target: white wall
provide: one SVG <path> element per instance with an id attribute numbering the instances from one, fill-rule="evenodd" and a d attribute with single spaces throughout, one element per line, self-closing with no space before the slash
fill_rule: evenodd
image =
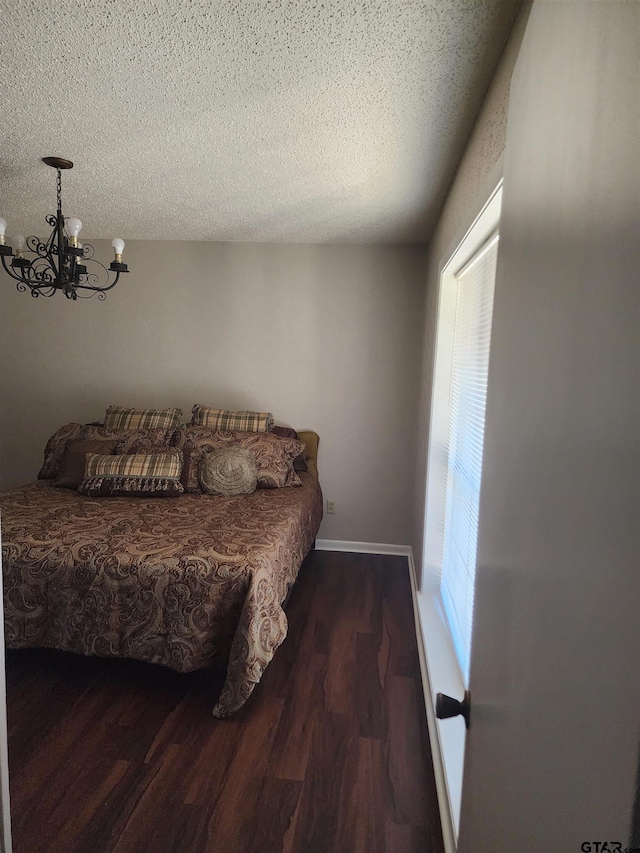
<path id="1" fill-rule="evenodd" d="M 638 272 L 640 268 L 639 63 L 640 6 L 633 3 L 535 2 L 512 81 L 505 155 L 503 202 L 488 389 L 471 675 L 472 721 L 468 736 L 459 853 L 500 853 L 515 850 L 561 853 L 583 849 L 583 842 L 610 841 L 607 849 L 626 849 L 629 839 L 640 730 L 640 639 L 638 632 L 640 529 L 640 354 L 638 329 Z"/>
<path id="2" fill-rule="evenodd" d="M 414 479 L 416 401 L 421 347 L 425 249 L 420 247 L 244 244 L 133 241 L 126 246 L 125 259 L 132 270 L 101 304 L 96 298 L 72 303 L 59 294 L 48 300 L 18 293 L 6 274 L 0 273 L 0 373 L 2 480 L 4 488 L 35 478 L 47 437 L 63 422 L 99 420 L 108 404 L 182 406 L 187 417 L 195 401 L 215 406 L 273 411 L 277 423 L 316 430 L 320 436 L 319 470 L 325 496 L 337 502 L 337 515 L 324 517 L 321 537 L 405 544 L 410 541 Z M 110 243 L 95 241 L 97 258 L 111 259 Z"/>
<path id="3" fill-rule="evenodd" d="M 502 158 L 506 137 L 507 111 L 511 78 L 524 32 L 531 4 L 525 2 L 515 22 L 473 131 L 457 171 L 430 242 L 427 262 L 425 311 L 423 320 L 424 342 L 421 363 L 419 410 L 417 425 L 417 469 L 412 537 L 417 572 L 421 577 L 426 485 L 427 457 L 440 273 L 486 202 L 502 176 Z"/>

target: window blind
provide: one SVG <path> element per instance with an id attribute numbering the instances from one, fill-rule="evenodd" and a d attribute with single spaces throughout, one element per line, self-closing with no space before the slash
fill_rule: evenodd
<path id="1" fill-rule="evenodd" d="M 498 240 L 496 233 L 457 274 L 457 296 L 452 361 L 442 559 L 441 592 L 444 607 L 460 665 L 467 685 L 469 676 L 477 546 L 478 522 L 490 340 Z"/>

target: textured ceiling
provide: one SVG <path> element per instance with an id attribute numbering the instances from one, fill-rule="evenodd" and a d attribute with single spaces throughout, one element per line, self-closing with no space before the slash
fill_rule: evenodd
<path id="1" fill-rule="evenodd" d="M 55 172 L 39 161 L 50 154 L 74 160 L 74 170 L 63 174 L 63 211 L 83 219 L 83 238 L 168 239 L 277 242 L 426 242 L 431 230 L 516 13 L 520 0 L 200 0 L 0 0 L 0 212 L 13 232 L 47 234 L 43 216 L 55 210 Z"/>

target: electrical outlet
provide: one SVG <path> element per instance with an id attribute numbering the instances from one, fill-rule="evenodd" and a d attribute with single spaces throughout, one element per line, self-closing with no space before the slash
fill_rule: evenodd
<path id="1" fill-rule="evenodd" d="M 327 503 L 327 513 L 330 514 L 335 514 L 336 512 L 336 502 L 333 500 L 329 500 L 328 498 Z"/>

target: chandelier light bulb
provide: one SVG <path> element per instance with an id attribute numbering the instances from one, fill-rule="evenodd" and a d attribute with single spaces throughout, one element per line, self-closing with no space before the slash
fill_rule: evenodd
<path id="1" fill-rule="evenodd" d="M 4 238 L 6 230 L 6 221 L 2 218 L 0 218 L 0 244 L 4 245 Z"/>
<path id="2" fill-rule="evenodd" d="M 120 238 L 115 238 L 112 242 L 112 246 L 115 252 L 115 258 L 117 262 L 121 262 L 122 256 L 123 251 L 125 246 L 125 242 Z"/>
<path id="3" fill-rule="evenodd" d="M 13 248 L 17 256 L 21 256 L 24 250 L 25 240 L 24 235 L 18 234 L 13 236 L 12 241 Z"/>
<path id="4" fill-rule="evenodd" d="M 65 226 L 70 239 L 69 241 L 72 246 L 77 246 L 77 237 L 82 228 L 82 222 L 78 218 L 72 217 L 67 217 L 65 220 Z"/>

